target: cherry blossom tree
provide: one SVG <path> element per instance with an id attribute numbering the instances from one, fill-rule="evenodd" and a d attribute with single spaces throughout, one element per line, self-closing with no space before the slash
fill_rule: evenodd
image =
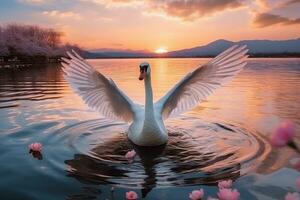
<path id="1" fill-rule="evenodd" d="M 4 33 L 2 28 L 0 25 L 0 56 L 7 56 L 9 54 L 9 50 L 8 50 L 4 36 Z"/>
<path id="2" fill-rule="evenodd" d="M 68 50 L 73 47 L 78 50 L 80 48 L 76 46 L 68 44 L 63 44 L 61 40 L 62 33 L 50 28 L 43 28 L 38 26 L 28 25 L 10 24 L 5 26 L 0 27 L 0 56 L 6 56 L 29 57 L 34 57 L 39 56 L 48 58 L 51 57 L 58 57 L 64 54 L 66 50 Z"/>

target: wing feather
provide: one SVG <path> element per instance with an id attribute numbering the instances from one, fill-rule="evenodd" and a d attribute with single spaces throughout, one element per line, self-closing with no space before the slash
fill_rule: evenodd
<path id="1" fill-rule="evenodd" d="M 111 79 L 107 79 L 104 75 L 97 71 L 87 62 L 78 54 L 74 51 L 71 52 L 73 53 L 67 52 L 68 58 L 62 58 L 62 69 L 64 73 L 65 78 L 72 88 L 77 94 L 81 96 L 85 103 L 91 108 L 96 110 L 106 117 L 114 119 L 120 119 L 124 121 L 131 121 L 133 120 L 136 109 L 138 109 L 136 104 L 129 99 L 117 86 Z"/>
<path id="2" fill-rule="evenodd" d="M 156 102 L 155 107 L 162 115 L 164 119 L 165 119 L 171 116 L 175 116 L 188 110 L 196 106 L 196 105 L 204 100 L 218 88 L 233 78 L 236 74 L 240 72 L 247 63 L 245 60 L 248 56 L 246 54 L 248 51 L 246 45 L 240 46 L 234 45 L 217 56 L 206 64 L 197 68 L 197 69 L 192 72 L 188 74 L 169 91 L 166 95 Z"/>

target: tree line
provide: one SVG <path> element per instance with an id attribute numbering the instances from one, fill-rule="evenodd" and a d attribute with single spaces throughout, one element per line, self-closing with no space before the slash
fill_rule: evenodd
<path id="1" fill-rule="evenodd" d="M 76 45 L 66 44 L 62 42 L 62 33 L 50 28 L 43 28 L 38 26 L 32 25 L 9 24 L 4 26 L 0 26 L 0 56 L 3 60 L 12 58 L 16 58 L 20 60 L 26 60 L 30 59 L 33 60 L 37 58 L 41 60 L 48 59 L 54 59 L 64 55 L 67 50 L 74 49 L 81 52 L 80 48 Z"/>

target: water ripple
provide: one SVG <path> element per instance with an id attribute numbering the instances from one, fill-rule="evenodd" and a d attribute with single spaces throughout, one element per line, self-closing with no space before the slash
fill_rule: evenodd
<path id="1" fill-rule="evenodd" d="M 254 170 L 267 155 L 271 149 L 263 138 L 253 132 L 229 124 L 204 122 L 197 118 L 186 117 L 179 119 L 169 120 L 167 124 L 170 138 L 167 145 L 163 145 L 155 148 L 139 147 L 128 141 L 125 132 L 127 125 L 122 123 L 112 123 L 106 120 L 93 120 L 80 123 L 65 129 L 57 136 L 56 141 L 67 139 L 70 147 L 76 149 L 77 152 L 72 159 L 66 160 L 68 175 L 81 181 L 99 184 L 110 184 L 128 188 L 144 188 L 193 185 L 200 184 L 214 184 L 218 181 L 227 178 L 235 179 Z M 125 153 L 131 149 L 135 149 L 138 155 L 131 164 L 124 157 Z"/>

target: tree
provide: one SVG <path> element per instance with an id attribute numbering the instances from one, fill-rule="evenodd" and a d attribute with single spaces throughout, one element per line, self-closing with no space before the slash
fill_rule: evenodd
<path id="1" fill-rule="evenodd" d="M 7 56 L 9 54 L 9 50 L 8 50 L 4 36 L 3 30 L 1 26 L 0 27 L 0 56 Z"/>
<path id="2" fill-rule="evenodd" d="M 68 49 L 70 45 L 63 45 L 61 39 L 62 33 L 49 28 L 42 28 L 37 26 L 29 25 L 10 24 L 3 27 L 0 26 L 0 56 L 7 56 L 30 57 L 34 57 L 39 56 L 48 58 L 51 57 L 57 57 L 63 55 L 66 49 Z"/>

